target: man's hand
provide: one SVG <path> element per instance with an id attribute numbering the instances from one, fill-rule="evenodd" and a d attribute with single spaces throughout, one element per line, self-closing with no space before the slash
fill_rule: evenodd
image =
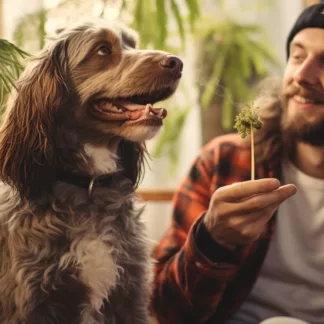
<path id="1" fill-rule="evenodd" d="M 281 203 L 296 193 L 296 187 L 291 184 L 280 186 L 280 182 L 276 179 L 267 178 L 265 179 L 242 182 L 222 187 L 215 191 L 210 202 L 209 208 L 204 218 L 204 222 L 207 229 L 215 240 L 220 244 L 230 249 L 234 249 L 237 245 L 242 245 L 255 240 L 263 233 L 266 228 L 267 223 Z"/>

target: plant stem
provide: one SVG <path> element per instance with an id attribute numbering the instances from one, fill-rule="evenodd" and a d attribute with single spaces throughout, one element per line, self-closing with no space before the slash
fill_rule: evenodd
<path id="1" fill-rule="evenodd" d="M 250 135 L 251 133 L 251 180 L 255 180 L 255 164 L 254 147 L 254 138 L 253 127 L 251 123 Z"/>

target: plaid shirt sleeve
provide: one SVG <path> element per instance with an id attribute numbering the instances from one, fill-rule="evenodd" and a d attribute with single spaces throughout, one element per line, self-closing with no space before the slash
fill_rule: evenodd
<path id="1" fill-rule="evenodd" d="M 195 234 L 204 213 L 208 208 L 210 197 L 216 188 L 219 181 L 219 170 L 222 166 L 229 167 L 234 163 L 232 154 L 228 155 L 228 160 L 220 166 L 219 159 L 219 148 L 213 143 L 203 148 L 193 165 L 187 177 L 182 183 L 173 200 L 173 212 L 171 226 L 155 250 L 153 255 L 157 262 L 155 270 L 155 282 L 152 303 L 153 312 L 160 322 L 173 324 L 182 323 L 203 323 L 215 313 L 228 282 L 234 277 L 238 267 L 237 263 L 218 263 L 211 260 L 198 249 L 195 239 Z M 235 178 L 228 181 L 239 181 L 243 179 Z M 246 164 L 249 171 L 249 159 Z"/>

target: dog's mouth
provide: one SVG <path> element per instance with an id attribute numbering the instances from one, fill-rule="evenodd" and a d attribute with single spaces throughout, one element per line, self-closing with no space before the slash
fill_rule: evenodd
<path id="1" fill-rule="evenodd" d="M 152 106 L 157 102 L 165 99 L 171 95 L 173 91 L 168 90 L 164 92 L 140 95 L 136 95 L 128 98 L 115 98 L 113 99 L 105 97 L 101 97 L 93 101 L 91 105 L 91 112 L 93 116 L 99 119 L 107 121 L 134 122 L 138 121 L 151 120 L 162 121 L 167 115 L 167 110 L 164 108 L 156 108 Z"/>

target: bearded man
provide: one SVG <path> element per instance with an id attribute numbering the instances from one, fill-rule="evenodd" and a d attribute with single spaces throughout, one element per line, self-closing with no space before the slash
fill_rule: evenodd
<path id="1" fill-rule="evenodd" d="M 324 70 L 324 3 L 306 8 L 298 18 L 287 39 L 287 63 L 280 87 L 267 83 L 263 87 L 263 98 L 260 102 L 260 116 L 264 126 L 256 133 L 257 180 L 250 180 L 251 164 L 251 154 L 249 141 L 243 140 L 237 133 L 218 137 L 203 147 L 174 197 L 172 222 L 165 235 L 154 250 L 154 255 L 157 261 L 155 283 L 152 302 L 152 309 L 160 323 L 207 323 L 254 324 L 278 316 L 292 317 L 314 324 L 324 324 Z"/>

